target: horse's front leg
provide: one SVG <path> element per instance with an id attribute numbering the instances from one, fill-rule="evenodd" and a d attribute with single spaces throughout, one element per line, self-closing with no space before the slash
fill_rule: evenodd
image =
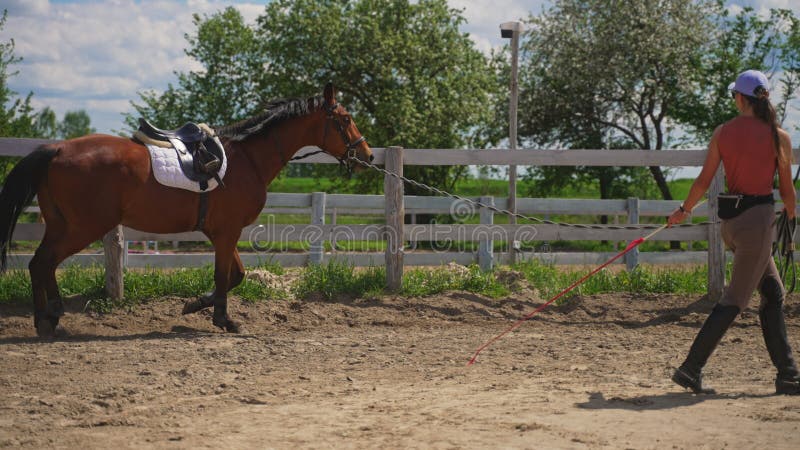
<path id="1" fill-rule="evenodd" d="M 244 267 L 238 254 L 238 250 L 234 247 L 232 260 L 228 276 L 226 293 L 230 291 L 241 283 L 245 274 Z M 207 293 L 194 300 L 185 303 L 182 314 L 187 314 L 194 313 L 215 305 L 215 298 L 218 298 L 218 288 L 215 291 Z M 219 255 L 215 259 L 215 284 L 219 286 L 218 275 L 219 267 L 216 263 L 219 259 Z"/>
<path id="2" fill-rule="evenodd" d="M 217 246 L 215 242 L 216 249 L 215 254 L 215 289 L 213 295 L 213 303 L 214 309 L 212 323 L 228 332 L 239 333 L 239 324 L 232 320 L 228 314 L 227 307 L 227 293 L 230 289 L 231 282 L 241 280 L 231 280 L 232 271 L 232 267 L 235 263 L 236 256 L 235 241 L 229 246 Z"/>
<path id="3" fill-rule="evenodd" d="M 212 323 L 226 331 L 233 332 L 239 332 L 239 324 L 230 319 L 227 309 L 227 293 L 230 288 L 231 280 L 231 269 L 236 259 L 236 243 L 239 233 L 231 237 L 217 236 L 211 236 L 215 249 L 215 267 L 214 274 L 215 288 L 213 292 L 205 295 L 196 300 L 186 303 L 183 310 L 183 314 L 192 313 L 204 309 L 213 305 L 214 309 Z"/>

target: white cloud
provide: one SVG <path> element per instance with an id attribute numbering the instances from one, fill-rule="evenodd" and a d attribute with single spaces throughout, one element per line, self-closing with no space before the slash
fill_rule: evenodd
<path id="1" fill-rule="evenodd" d="M 531 12 L 537 14 L 542 11 L 542 6 L 551 3 L 545 0 L 449 0 L 449 6 L 463 10 L 462 14 L 466 18 L 468 23 L 463 27 L 464 31 L 470 33 L 471 37 L 481 51 L 487 53 L 492 49 L 503 45 L 504 41 L 500 36 L 499 25 L 504 22 L 513 21 L 523 21 L 527 19 Z"/>
<path id="2" fill-rule="evenodd" d="M 785 9 L 792 10 L 796 16 L 800 16 L 800 3 L 796 0 L 738 0 L 736 1 L 729 2 L 732 8 L 739 7 L 739 11 L 743 7 L 748 6 L 753 8 L 756 12 L 765 17 L 769 15 L 769 9 Z"/>
<path id="3" fill-rule="evenodd" d="M 46 13 L 49 6 L 48 0 L 3 0 L 0 4 L 0 11 L 7 10 L 10 15 L 18 16 L 35 15 L 40 15 Z"/>
<path id="4" fill-rule="evenodd" d="M 14 67 L 20 74 L 8 80 L 10 87 L 22 95 L 33 92 L 35 105 L 49 106 L 60 115 L 69 110 L 85 109 L 91 115 L 94 128 L 104 132 L 122 129 L 121 113 L 129 110 L 129 101 L 138 99 L 137 92 L 153 89 L 159 91 L 175 80 L 174 73 L 199 69 L 198 64 L 184 54 L 185 43 L 184 34 L 193 32 L 192 13 L 209 14 L 224 8 L 231 3 L 218 0 L 181 2 L 157 0 L 125 0 L 49 3 L 45 0 L 25 1 L 0 0 L 0 8 L 9 9 L 8 21 L 0 34 L 0 43 L 13 38 L 15 43 L 15 55 L 23 57 L 23 62 Z M 263 4 L 241 3 L 236 6 L 250 23 L 263 11 Z M 107 114 L 110 107 L 119 108 L 114 115 Z"/>

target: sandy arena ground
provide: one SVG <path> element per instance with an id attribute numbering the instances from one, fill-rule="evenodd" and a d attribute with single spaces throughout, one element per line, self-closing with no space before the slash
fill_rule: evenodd
<path id="1" fill-rule="evenodd" d="M 0 447 L 93 449 L 304 448 L 688 448 L 800 449 L 800 397 L 773 396 L 773 372 L 753 309 L 737 320 L 709 364 L 706 377 L 721 393 L 714 396 L 693 396 L 668 381 L 672 368 L 679 364 L 712 304 L 691 297 L 610 295 L 573 298 L 563 306 L 549 308 L 485 351 L 474 366 L 465 366 L 475 349 L 538 305 L 529 291 L 499 301 L 461 292 L 435 297 L 411 299 L 388 296 L 371 300 L 309 301 L 276 301 L 252 304 L 231 300 L 233 315 L 245 324 L 242 335 L 223 334 L 211 326 L 209 314 L 180 316 L 183 298 L 159 298 L 133 310 L 103 315 L 82 312 L 84 301 L 72 298 L 62 324 L 68 334 L 50 342 L 35 338 L 30 305 L 0 306 Z M 789 332 L 794 348 L 800 347 L 800 308 L 797 296 L 787 300 Z"/>

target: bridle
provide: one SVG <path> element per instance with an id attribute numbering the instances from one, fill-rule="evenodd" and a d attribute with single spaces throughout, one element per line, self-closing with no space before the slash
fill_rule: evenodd
<path id="1" fill-rule="evenodd" d="M 321 153 L 326 153 L 337 159 L 341 165 L 347 170 L 348 174 L 352 174 L 353 164 L 353 160 L 356 159 L 356 149 L 361 142 L 366 142 L 366 138 L 362 135 L 358 138 L 351 142 L 345 131 L 345 127 L 336 118 L 334 112 L 339 105 L 338 102 L 325 106 L 326 119 L 322 142 L 324 144 L 327 139 L 328 131 L 331 121 L 346 147 L 346 150 L 343 156 L 334 155 L 324 150 L 320 150 L 304 154 L 304 155 L 291 158 L 290 161 L 303 159 Z"/>

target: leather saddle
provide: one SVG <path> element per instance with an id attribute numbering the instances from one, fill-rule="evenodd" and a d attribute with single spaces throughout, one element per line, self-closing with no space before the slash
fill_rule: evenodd
<path id="1" fill-rule="evenodd" d="M 218 174 L 224 157 L 224 150 L 212 129 L 205 125 L 190 122 L 174 130 L 165 130 L 157 128 L 143 118 L 139 118 L 139 130 L 134 133 L 134 137 L 142 142 L 164 147 L 170 147 L 175 148 L 183 173 L 191 180 L 199 183 L 202 191 L 208 189 L 208 181 L 213 178 L 217 180 L 218 184 L 225 187 Z"/>

